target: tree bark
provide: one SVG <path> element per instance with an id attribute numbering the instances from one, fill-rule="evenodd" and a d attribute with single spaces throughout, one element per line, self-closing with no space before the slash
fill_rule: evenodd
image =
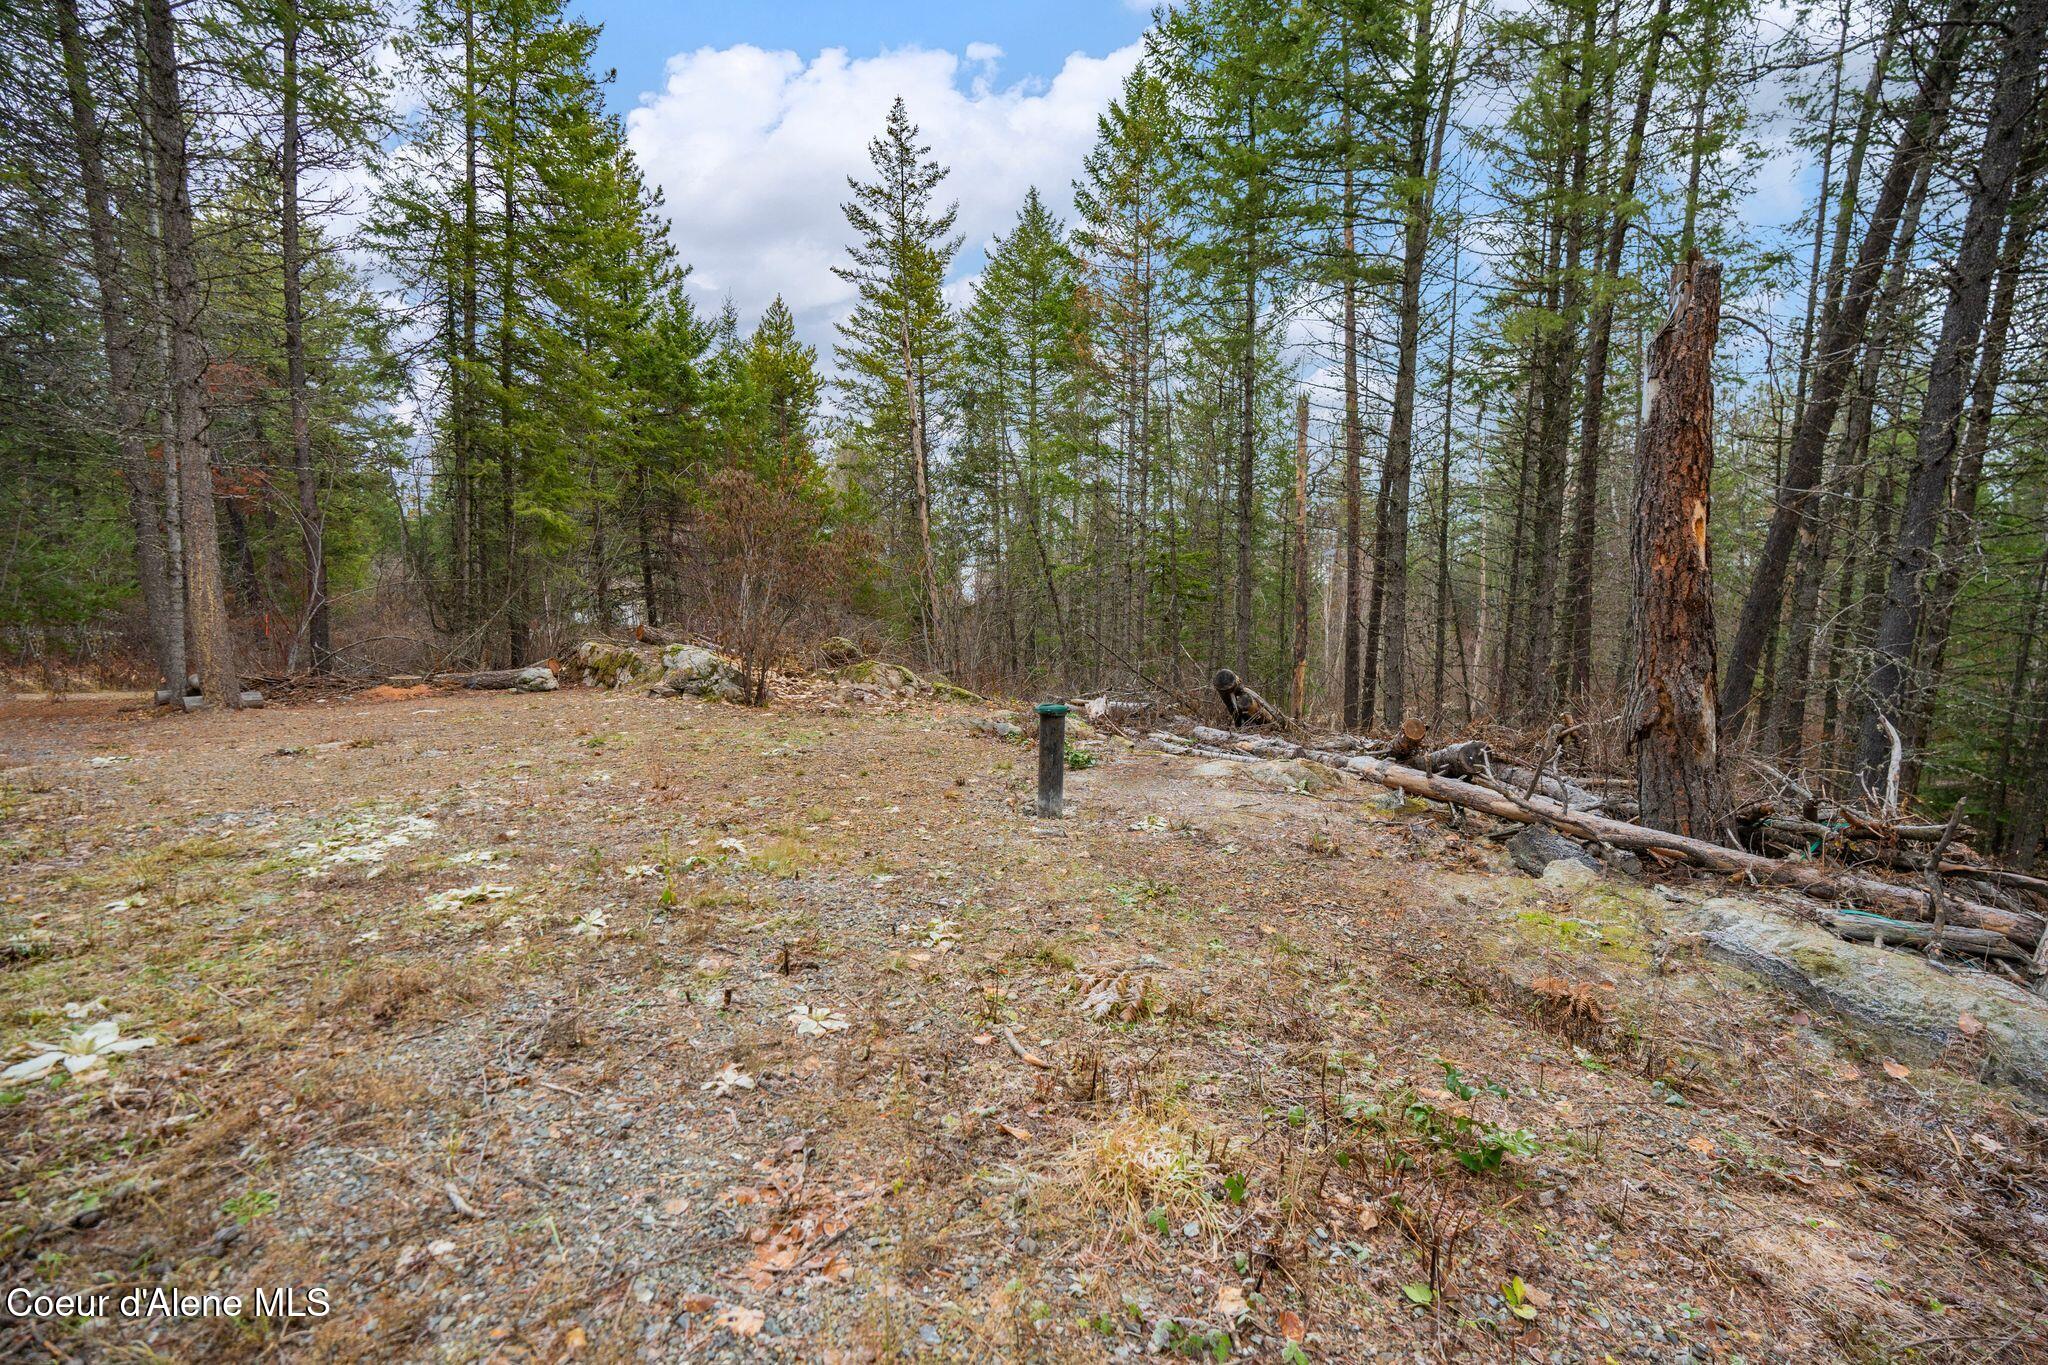
<path id="1" fill-rule="evenodd" d="M 178 464 L 185 561 L 186 616 L 202 694 L 212 705 L 239 708 L 241 696 L 221 569 L 208 426 L 207 360 L 199 325 L 201 297 L 189 186 L 187 135 L 179 87 L 180 69 L 170 0 L 143 0 L 144 48 L 148 77 L 144 114 L 155 166 L 155 190 L 168 317 L 173 446 Z"/>
<path id="2" fill-rule="evenodd" d="M 1721 766 L 1715 711 L 1714 621 L 1708 529 L 1713 460 L 1713 363 L 1721 296 L 1721 268 L 1694 254 L 1674 270 L 1670 317 L 1651 345 L 1650 404 L 1639 442 L 1633 544 L 1635 669 L 1629 709 L 1642 823 L 1689 837 L 1722 842 L 1731 823 L 1732 801 Z"/>
<path id="3" fill-rule="evenodd" d="M 1974 357 L 1984 325 L 2004 227 L 2032 114 L 2033 92 L 2048 19 L 2048 0 L 2017 0 L 2005 32 L 2005 52 L 1980 153 L 1975 162 L 1973 192 L 1951 274 L 1950 291 L 1928 376 L 1897 545 L 1893 553 L 1876 643 L 1876 659 L 1857 763 L 1866 785 L 1884 771 L 1890 757 L 1886 723 L 1903 728 L 1913 647 L 1923 618 L 1923 585 L 1953 468 Z"/>

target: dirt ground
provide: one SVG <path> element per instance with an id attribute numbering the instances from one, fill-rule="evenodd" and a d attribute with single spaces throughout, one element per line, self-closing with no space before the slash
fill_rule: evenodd
<path id="1" fill-rule="evenodd" d="M 1030 817 L 1031 749 L 972 728 L 982 708 L 914 702 L 865 711 L 797 697 L 769 710 L 576 689 L 542 696 L 459 694 L 167 718 L 108 701 L 0 706 L 0 1064 L 110 1019 L 137 1048 L 80 1071 L 0 1085 L 7 1290 L 242 1295 L 238 1313 L 0 1320 L 0 1351 L 62 1360 L 1090 1360 L 1139 1355 L 1300 1360 L 2048 1360 L 2048 1127 L 2013 1093 L 1977 1085 L 1968 1053 L 1906 1067 L 1670 931 L 1656 887 L 1617 879 L 1570 891 L 1519 874 L 1480 829 L 1353 780 L 1308 793 L 1097 738 L 1064 822 Z"/>

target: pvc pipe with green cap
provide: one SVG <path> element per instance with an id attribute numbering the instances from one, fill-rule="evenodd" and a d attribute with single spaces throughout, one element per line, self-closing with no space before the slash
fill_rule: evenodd
<path id="1" fill-rule="evenodd" d="M 1060 702 L 1039 703 L 1035 708 L 1039 719 L 1038 750 L 1038 789 L 1036 812 L 1043 816 L 1057 817 L 1065 815 L 1064 784 L 1065 760 L 1065 719 L 1070 709 Z"/>

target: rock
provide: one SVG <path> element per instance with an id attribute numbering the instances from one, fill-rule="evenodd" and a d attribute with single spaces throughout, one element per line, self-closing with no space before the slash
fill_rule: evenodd
<path id="1" fill-rule="evenodd" d="M 743 682 L 737 670 L 711 651 L 698 646 L 677 644 L 664 647 L 661 652 L 661 661 L 665 669 L 662 679 L 653 690 L 658 695 L 691 695 L 732 702 L 742 701 L 745 695 Z"/>
<path id="2" fill-rule="evenodd" d="M 1529 824 L 1507 840 L 1505 846 L 1516 866 L 1533 876 L 1542 877 L 1551 865 L 1560 860 L 1572 861 L 1596 873 L 1601 869 L 1598 860 L 1575 841 L 1546 826 Z"/>
<path id="3" fill-rule="evenodd" d="M 615 689 L 644 683 L 651 684 L 659 681 L 667 670 L 663 661 L 663 651 L 647 645 L 626 644 L 604 640 L 585 641 L 572 652 L 564 666 L 564 673 L 569 681 Z"/>
<path id="4" fill-rule="evenodd" d="M 1598 881 L 1599 873 L 1584 864 L 1568 858 L 1552 860 L 1544 869 L 1539 879 L 1544 886 L 1568 894 L 1573 894 Z"/>
<path id="5" fill-rule="evenodd" d="M 834 676 L 843 681 L 875 688 L 885 692 L 911 692 L 929 696 L 934 690 L 932 683 L 905 666 L 871 659 L 857 662 L 837 669 Z"/>
<path id="6" fill-rule="evenodd" d="M 559 681 L 551 669 L 543 665 L 535 665 L 520 670 L 510 686 L 511 690 L 532 693 L 553 691 L 558 689 Z"/>
<path id="7" fill-rule="evenodd" d="M 1342 779 L 1329 767 L 1300 759 L 1241 761 L 1218 759 L 1204 762 L 1193 770 L 1197 776 L 1229 778 L 1275 791 L 1305 794 L 1321 794 L 1339 786 Z"/>
<path id="8" fill-rule="evenodd" d="M 1982 1079 L 2012 1084 L 2037 1100 L 2048 1100 L 2048 1001 L 1986 971 L 1941 971 L 1918 955 L 1840 939 L 1825 929 L 1782 916 L 1759 904 L 1736 897 L 1717 897 L 1690 911 L 1685 918 L 1698 929 L 1707 951 L 1767 978 L 1810 1005 L 1828 1008 L 1859 1023 L 1895 1050 L 1932 1058 L 1960 1035 L 1959 1018 L 1966 1012 L 1983 1022 L 1986 1051 Z"/>
<path id="9" fill-rule="evenodd" d="M 842 635 L 836 635 L 821 643 L 818 654 L 828 668 L 841 668 L 857 662 L 865 657 L 865 652 L 853 641 Z"/>
<path id="10" fill-rule="evenodd" d="M 1021 727 L 1005 719 L 986 717 L 969 717 L 966 722 L 966 728 L 975 733 L 1005 740 L 1017 738 L 1024 733 Z"/>

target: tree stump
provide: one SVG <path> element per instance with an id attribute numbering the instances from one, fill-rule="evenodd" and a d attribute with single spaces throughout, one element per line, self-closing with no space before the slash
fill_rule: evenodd
<path id="1" fill-rule="evenodd" d="M 1674 269 L 1670 315 L 1652 343 L 1649 359 L 1649 409 L 1638 443 L 1638 475 L 1632 549 L 1635 593 L 1632 609 L 1635 662 L 1629 709 L 1642 824 L 1714 843 L 1728 840 L 1733 808 L 1718 749 L 1714 620 L 1709 535 L 1710 488 L 1713 462 L 1713 360 L 1719 321 L 1722 268 L 1693 252 Z"/>

